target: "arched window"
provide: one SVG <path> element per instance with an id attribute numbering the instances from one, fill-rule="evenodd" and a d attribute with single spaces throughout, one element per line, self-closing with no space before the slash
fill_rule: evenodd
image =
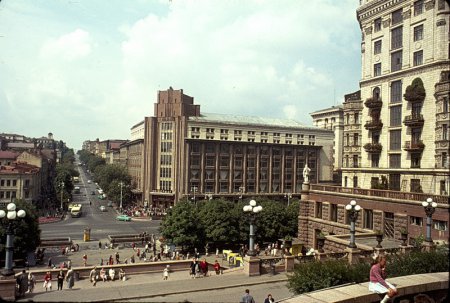
<path id="1" fill-rule="evenodd" d="M 380 98 L 380 89 L 379 87 L 375 87 L 373 90 L 373 92 L 372 96 L 374 100 L 379 100 Z"/>

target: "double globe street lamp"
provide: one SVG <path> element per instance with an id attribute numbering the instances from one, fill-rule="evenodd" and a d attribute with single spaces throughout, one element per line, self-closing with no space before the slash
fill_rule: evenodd
<path id="1" fill-rule="evenodd" d="M 437 206 L 437 202 L 433 202 L 432 198 L 428 198 L 426 201 L 422 202 L 422 206 L 423 206 L 427 217 L 426 230 L 426 236 L 425 241 L 429 243 L 432 243 L 431 233 L 432 217 L 435 211 Z"/>
<path id="2" fill-rule="evenodd" d="M 0 210 L 0 219 L 4 219 L 5 215 L 8 220 L 8 224 L 6 230 L 7 239 L 6 242 L 6 250 L 5 267 L 1 274 L 4 276 L 10 276 L 14 274 L 13 267 L 13 252 L 14 246 L 13 244 L 14 240 L 14 236 L 13 223 L 16 218 L 23 218 L 26 216 L 26 212 L 24 210 L 20 210 L 16 211 L 16 205 L 13 203 L 9 203 L 7 206 L 7 212 Z"/>
<path id="3" fill-rule="evenodd" d="M 256 256 L 256 252 L 254 249 L 254 240 L 255 235 L 254 230 L 254 224 L 256 219 L 256 215 L 263 210 L 261 205 L 256 206 L 256 201 L 252 199 L 249 203 L 249 205 L 245 205 L 243 208 L 244 213 L 250 214 L 249 215 L 250 230 L 249 233 L 249 249 L 247 253 L 248 256 Z"/>
<path id="4" fill-rule="evenodd" d="M 358 217 L 359 212 L 362 208 L 357 204 L 355 200 L 353 200 L 348 204 L 347 204 L 345 208 L 346 208 L 350 221 L 351 225 L 350 226 L 350 242 L 348 246 L 350 248 L 357 248 L 357 247 L 355 243 L 355 223 Z"/>

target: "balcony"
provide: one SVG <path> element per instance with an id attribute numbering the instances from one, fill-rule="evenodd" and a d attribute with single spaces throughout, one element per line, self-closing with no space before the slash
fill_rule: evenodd
<path id="1" fill-rule="evenodd" d="M 366 143 L 364 146 L 365 151 L 369 153 L 380 153 L 382 150 L 382 145 L 379 143 Z"/>
<path id="2" fill-rule="evenodd" d="M 405 141 L 403 148 L 405 151 L 414 152 L 422 152 L 425 146 L 421 139 L 417 141 L 412 141 L 414 142 L 409 141 Z"/>
<path id="3" fill-rule="evenodd" d="M 372 109 L 376 108 L 380 108 L 382 107 L 382 103 L 381 99 L 368 98 L 364 103 L 364 105 L 368 108 Z"/>
<path id="4" fill-rule="evenodd" d="M 370 120 L 366 122 L 364 126 L 367 130 L 376 131 L 381 130 L 382 126 L 383 128 L 383 123 L 378 119 L 374 120 Z"/>
<path id="5" fill-rule="evenodd" d="M 415 114 L 407 116 L 406 116 L 403 122 L 405 125 L 406 126 L 414 127 L 423 126 L 424 122 L 424 119 L 422 114 Z"/>

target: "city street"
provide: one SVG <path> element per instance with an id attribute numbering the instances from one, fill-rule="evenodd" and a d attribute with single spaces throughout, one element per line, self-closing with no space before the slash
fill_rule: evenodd
<path id="1" fill-rule="evenodd" d="M 89 178 L 82 169 L 78 167 L 80 174 L 80 182 L 74 185 L 80 187 L 80 194 L 73 194 L 73 202 L 82 204 L 83 215 L 79 218 L 72 218 L 68 212 L 65 219 L 59 222 L 48 224 L 44 224 L 40 225 L 41 231 L 41 238 L 48 238 L 69 237 L 73 240 L 83 240 L 83 230 L 87 227 L 91 228 L 91 241 L 106 240 L 107 236 L 111 234 L 133 234 L 140 233 L 145 231 L 150 234 L 157 234 L 160 223 L 160 220 L 133 220 L 130 222 L 116 221 L 117 213 L 113 207 L 107 207 L 107 199 L 103 200 L 98 199 L 98 194 L 95 183 L 88 183 Z M 105 212 L 100 211 L 99 207 L 103 205 L 107 208 Z M 95 195 L 91 195 L 91 191 L 95 191 Z M 88 202 L 91 201 L 91 206 Z"/>

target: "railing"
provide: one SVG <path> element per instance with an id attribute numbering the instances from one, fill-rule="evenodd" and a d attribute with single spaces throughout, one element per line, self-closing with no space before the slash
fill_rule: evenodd
<path id="1" fill-rule="evenodd" d="M 394 199 L 425 202 L 427 198 L 432 198 L 435 202 L 449 205 L 448 196 L 441 195 L 437 195 L 422 193 L 416 193 L 395 191 L 383 190 L 371 189 L 351 188 L 336 186 L 315 184 L 311 184 L 311 190 L 330 192 L 334 192 L 348 194 L 360 195 L 380 197 Z"/>
<path id="2" fill-rule="evenodd" d="M 370 120 L 365 123 L 364 127 L 368 130 L 378 130 L 382 128 L 383 124 L 380 119 L 376 119 L 374 120 Z"/>
<path id="3" fill-rule="evenodd" d="M 368 108 L 378 108 L 382 107 L 382 103 L 381 99 L 368 98 L 364 103 L 364 105 Z"/>
<path id="4" fill-rule="evenodd" d="M 364 145 L 364 147 L 365 151 L 371 153 L 380 153 L 382 150 L 382 145 L 379 143 L 368 143 Z"/>
<path id="5" fill-rule="evenodd" d="M 410 115 L 406 116 L 403 122 L 406 125 L 423 125 L 424 121 L 423 115 L 421 114 L 412 114 L 414 115 Z"/>
<path id="6" fill-rule="evenodd" d="M 425 146 L 422 140 L 419 140 L 415 141 L 405 141 L 405 143 L 403 147 L 404 150 L 409 151 L 421 151 L 423 150 Z"/>

